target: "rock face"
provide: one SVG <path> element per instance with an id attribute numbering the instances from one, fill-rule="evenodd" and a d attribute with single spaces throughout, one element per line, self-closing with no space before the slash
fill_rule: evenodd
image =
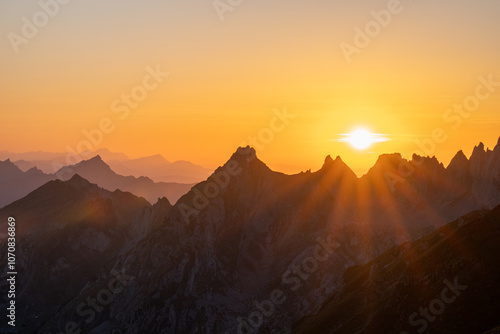
<path id="1" fill-rule="evenodd" d="M 493 151 L 474 153 L 470 160 L 459 154 L 447 169 L 435 159 L 416 156 L 409 162 L 397 154 L 382 156 L 368 174 L 359 179 L 340 158 L 327 157 L 320 171 L 288 175 L 272 171 L 256 157 L 253 148 L 240 148 L 225 165 L 217 169 L 211 177 L 194 187 L 171 208 L 160 201 L 154 208 L 141 209 L 129 225 L 135 236 L 131 245 L 114 254 L 100 275 L 53 314 L 36 333 L 59 332 L 71 318 L 84 333 L 290 333 L 298 320 L 320 311 L 325 304 L 346 288 L 346 275 L 351 278 L 352 268 L 372 261 L 393 247 L 422 237 L 474 210 L 491 209 L 500 202 L 498 175 L 499 147 Z M 124 269 L 135 278 L 104 308 L 90 320 L 74 315 L 80 301 L 92 297 L 109 283 L 112 270 L 119 272 Z M 150 223 L 141 224 L 143 219 Z"/>

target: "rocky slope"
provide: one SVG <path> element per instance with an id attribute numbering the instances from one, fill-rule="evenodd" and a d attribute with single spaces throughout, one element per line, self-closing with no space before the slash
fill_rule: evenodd
<path id="1" fill-rule="evenodd" d="M 500 222 L 500 206 L 490 212 L 477 211 L 462 218 L 413 243 L 407 243 L 393 248 L 368 264 L 348 268 L 344 275 L 342 287 L 329 296 L 328 300 L 317 314 L 307 317 L 296 323 L 292 332 L 297 334 L 316 333 L 333 333 L 337 334 L 370 333 L 418 333 L 461 334 L 482 333 L 500 324 Z"/>
<path id="2" fill-rule="evenodd" d="M 87 286 L 98 279 L 102 271 L 111 273 L 116 258 L 129 247 L 133 247 L 139 238 L 159 227 L 170 206 L 166 199 L 160 200 L 155 206 L 151 206 L 145 199 L 120 191 L 109 192 L 76 175 L 66 182 L 58 180 L 49 182 L 22 199 L 0 210 L 0 220 L 2 224 L 2 230 L 6 230 L 4 223 L 10 215 L 16 219 L 16 268 L 18 280 L 16 284 L 17 326 L 16 332 L 20 328 L 23 333 L 34 333 L 64 305 L 72 300 Z M 0 247 L 0 262 L 7 263 L 7 245 L 3 241 Z M 5 272 L 0 275 L 0 289 L 6 292 L 7 286 Z M 12 329 L 3 322 L 0 331 L 7 332 Z M 0 309 L 5 310 L 7 307 L 3 299 L 0 303 Z"/>
<path id="3" fill-rule="evenodd" d="M 500 203 L 500 197 L 496 191 L 498 184 L 499 145 L 494 151 L 483 151 L 479 145 L 470 160 L 459 155 L 447 169 L 434 158 L 413 157 L 412 161 L 406 161 L 399 155 L 384 155 L 364 178 L 358 179 L 340 159 L 327 158 L 322 169 L 314 173 L 308 172 L 295 175 L 286 175 L 272 171 L 255 157 L 255 151 L 249 148 L 239 150 L 206 181 L 199 184 L 177 202 L 166 219 L 164 226 L 149 235 L 127 253 L 117 259 L 115 268 L 127 268 L 136 278 L 92 323 L 77 322 L 87 333 L 102 333 L 113 330 L 119 333 L 290 333 L 296 320 L 319 311 L 331 296 L 343 288 L 347 268 L 364 264 L 375 259 L 393 246 L 421 237 L 473 210 L 492 208 L 491 203 Z M 70 303 L 39 331 L 43 333 L 62 327 L 74 310 L 75 304 Z M 104 286 L 109 278 L 105 277 L 94 285 L 94 289 Z M 408 164 L 414 169 L 401 169 Z M 85 292 L 79 298 L 89 296 Z"/>

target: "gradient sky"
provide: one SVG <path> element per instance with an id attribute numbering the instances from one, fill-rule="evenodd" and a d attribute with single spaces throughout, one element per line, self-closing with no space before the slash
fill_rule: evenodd
<path id="1" fill-rule="evenodd" d="M 460 148 L 468 155 L 480 141 L 493 148 L 500 135 L 500 87 L 455 129 L 442 118 L 445 112 L 475 92 L 480 76 L 493 78 L 500 82 L 500 2 L 489 0 L 401 0 L 402 11 L 348 63 L 340 48 L 341 43 L 354 44 L 355 27 L 363 28 L 373 19 L 369 12 L 387 9 L 388 1 L 340 1 L 244 0 L 221 21 L 211 1 L 184 1 L 76 0 L 60 6 L 59 12 L 15 53 L 9 38 L 9 32 L 22 36 L 23 16 L 33 23 L 33 15 L 41 10 L 38 0 L 0 2 L 0 136 L 0 149 L 18 152 L 38 150 L 64 152 L 67 146 L 74 148 L 85 138 L 81 131 L 97 128 L 103 118 L 111 119 L 115 127 L 95 149 L 103 147 L 135 157 L 160 153 L 169 160 L 187 160 L 211 167 L 223 164 L 242 142 L 269 126 L 274 109 L 286 109 L 297 117 L 257 154 L 271 168 L 290 173 L 321 166 L 326 155 L 340 155 L 359 175 L 371 167 L 379 154 L 397 152 L 408 158 L 418 147 L 415 141 L 428 139 L 435 128 L 443 128 L 448 138 L 431 152 L 446 164 Z M 158 66 L 170 75 L 122 121 L 111 109 L 112 102 L 142 82 L 147 67 Z M 376 144 L 368 151 L 356 151 L 336 138 L 360 126 L 387 136 L 391 141 Z"/>

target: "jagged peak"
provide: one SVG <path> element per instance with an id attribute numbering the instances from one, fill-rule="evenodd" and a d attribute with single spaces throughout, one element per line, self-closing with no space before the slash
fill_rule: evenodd
<path id="1" fill-rule="evenodd" d="M 468 166 L 469 162 L 469 160 L 466 156 L 462 150 L 460 150 L 454 157 L 451 161 L 447 168 L 448 169 L 464 168 L 464 167 Z"/>
<path id="2" fill-rule="evenodd" d="M 329 155 L 325 158 L 324 163 L 322 169 L 329 168 L 332 166 L 340 165 L 344 165 L 347 167 L 348 167 L 343 161 L 340 156 L 337 156 L 335 160 L 332 159 L 331 155 Z"/>
<path id="3" fill-rule="evenodd" d="M 436 156 L 431 156 L 433 157 L 427 156 L 421 156 L 417 154 L 413 154 L 412 159 L 413 160 L 409 161 L 415 165 L 431 166 L 442 165 L 442 164 L 438 159 Z"/>
<path id="4" fill-rule="evenodd" d="M 479 150 L 479 151 L 483 151 L 484 153 L 485 149 L 485 146 L 483 142 L 480 142 L 478 146 L 475 146 L 474 151 Z"/>
<path id="5" fill-rule="evenodd" d="M 265 164 L 257 157 L 257 155 L 256 151 L 253 147 L 247 146 L 245 147 L 239 147 L 236 151 L 231 157 L 229 161 L 235 161 L 239 163 L 241 167 L 255 163 Z"/>
<path id="6" fill-rule="evenodd" d="M 9 158 L 4 161 L 0 161 L 0 164 L 11 166 L 13 166 L 17 167 L 13 161 Z"/>
<path id="7" fill-rule="evenodd" d="M 17 170 L 21 171 L 21 169 L 14 163 L 9 159 L 8 159 L 4 161 L 0 161 L 0 166 L 1 166 L 10 170 Z"/>
<path id="8" fill-rule="evenodd" d="M 101 156 L 99 154 L 97 155 L 92 158 L 86 161 L 91 162 L 104 162 Z"/>
<path id="9" fill-rule="evenodd" d="M 255 173 L 261 173 L 272 172 L 272 170 L 263 162 L 256 156 L 256 151 L 253 147 L 247 146 L 245 147 L 240 147 L 233 153 L 231 157 L 223 166 L 218 168 L 209 178 L 211 178 L 215 175 L 221 170 L 230 171 L 231 175 L 247 174 L 248 172 Z"/>
<path id="10" fill-rule="evenodd" d="M 496 147 L 495 146 L 494 151 L 500 150 L 500 137 L 499 137 Z"/>
<path id="11" fill-rule="evenodd" d="M 333 163 L 334 161 L 330 155 L 328 155 L 325 159 L 323 166 L 323 167 Z"/>
<path id="12" fill-rule="evenodd" d="M 345 167 L 349 168 L 347 164 L 346 165 L 339 155 L 337 156 L 335 160 L 329 155 L 325 158 L 325 159 L 324 163 L 321 169 L 333 168 L 337 168 L 339 166 Z"/>
<path id="13" fill-rule="evenodd" d="M 375 166 L 379 165 L 380 164 L 387 164 L 385 163 L 394 164 L 399 164 L 403 159 L 401 153 L 393 153 L 391 154 L 384 154 L 380 155 L 375 164 Z"/>
<path id="14" fill-rule="evenodd" d="M 256 151 L 253 147 L 249 146 L 245 146 L 247 147 L 238 147 L 236 151 L 232 156 L 232 158 L 237 158 L 243 156 L 250 156 L 255 155 L 256 157 Z"/>
<path id="15" fill-rule="evenodd" d="M 155 207 L 172 207 L 172 206 L 170 202 L 166 197 L 161 197 L 163 198 L 158 198 L 158 201 L 152 206 Z"/>
<path id="16" fill-rule="evenodd" d="M 458 151 L 454 158 L 463 160 L 463 159 L 468 160 L 466 156 L 463 151 L 464 150 L 459 150 L 461 151 Z"/>
<path id="17" fill-rule="evenodd" d="M 96 155 L 96 156 L 88 160 L 83 160 L 76 165 L 72 167 L 80 167 L 84 166 L 86 167 L 90 166 L 96 168 L 102 168 L 111 169 L 101 157 L 100 155 Z"/>
<path id="18" fill-rule="evenodd" d="M 319 171 L 321 173 L 335 174 L 335 175 L 344 177 L 348 177 L 353 179 L 357 179 L 357 176 L 346 163 L 338 155 L 334 161 L 329 154 L 325 159 L 324 163 L 322 167 Z"/>
<path id="19" fill-rule="evenodd" d="M 478 156 L 481 156 L 486 153 L 485 148 L 484 142 L 483 144 L 481 141 L 479 145 L 474 147 L 473 152 L 471 156 L 471 160 Z"/>

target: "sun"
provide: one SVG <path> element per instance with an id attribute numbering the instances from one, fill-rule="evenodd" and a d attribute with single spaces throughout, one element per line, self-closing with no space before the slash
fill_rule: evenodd
<path id="1" fill-rule="evenodd" d="M 339 141 L 348 143 L 354 148 L 358 150 L 365 150 L 371 147 L 374 143 L 384 142 L 389 140 L 380 134 L 375 134 L 365 129 L 358 129 L 348 134 L 341 135 L 345 138 L 340 139 Z"/>

